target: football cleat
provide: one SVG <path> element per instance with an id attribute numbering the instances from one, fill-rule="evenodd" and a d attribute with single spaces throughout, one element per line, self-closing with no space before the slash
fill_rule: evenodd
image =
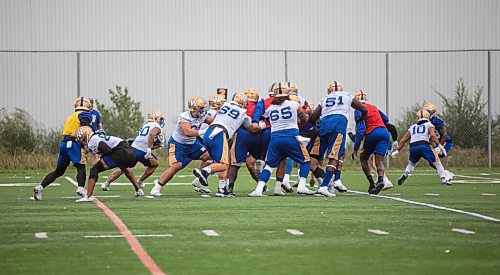
<path id="1" fill-rule="evenodd" d="M 228 186 L 226 186 L 225 191 L 226 198 L 227 197 L 235 197 L 235 195 L 233 190 L 234 189 Z"/>
<path id="2" fill-rule="evenodd" d="M 375 195 L 379 193 L 380 193 L 380 192 L 384 186 L 383 180 L 382 182 L 377 182 L 374 186 L 373 184 L 373 188 L 372 188 L 367 192 L 370 194 L 375 194 Z"/>
<path id="3" fill-rule="evenodd" d="M 158 183 L 158 180 L 155 180 L 154 182 L 154 186 L 150 192 L 150 195 L 155 197 L 159 197 L 163 195 L 161 192 L 161 190 L 162 186 Z"/>
<path id="4" fill-rule="evenodd" d="M 200 184 L 198 179 L 194 180 L 192 183 L 193 187 L 194 185 L 194 190 L 197 192 L 206 194 L 210 194 L 212 192 L 208 188 Z"/>
<path id="5" fill-rule="evenodd" d="M 402 174 L 398 180 L 398 185 L 402 185 L 408 177 L 408 175 L 404 174 Z"/>
<path id="6" fill-rule="evenodd" d="M 134 196 L 135 194 L 135 197 L 139 197 L 144 196 L 144 192 L 143 189 L 139 189 L 135 192 Z"/>
<path id="7" fill-rule="evenodd" d="M 311 190 L 304 186 L 303 188 L 297 188 L 297 194 L 306 195 L 313 195 L 317 192 Z"/>
<path id="8" fill-rule="evenodd" d="M 140 187 L 140 188 L 144 188 L 146 185 L 147 184 L 143 182 L 138 182 Z"/>
<path id="9" fill-rule="evenodd" d="M 447 170 L 445 170 L 445 176 L 448 181 L 449 181 L 453 180 L 455 175 L 453 175 L 455 174 Z"/>
<path id="10" fill-rule="evenodd" d="M 441 184 L 447 186 L 451 186 L 452 184 L 449 180 L 445 178 L 446 179 L 442 179 L 441 182 Z"/>
<path id="11" fill-rule="evenodd" d="M 283 185 L 278 182 L 277 182 L 274 189 L 274 193 L 273 191 L 274 196 L 284 196 L 285 194 L 281 189 L 282 186 Z"/>
<path id="12" fill-rule="evenodd" d="M 284 181 L 281 186 L 282 189 L 287 193 L 293 193 L 293 189 L 290 185 L 288 180 L 287 182 Z"/>
<path id="13" fill-rule="evenodd" d="M 102 183 L 101 185 L 101 189 L 104 191 L 109 191 L 110 189 L 109 190 L 109 185 L 105 184 L 107 183 Z"/>
<path id="14" fill-rule="evenodd" d="M 196 176 L 199 180 L 202 186 L 208 186 L 208 179 L 209 173 L 207 172 L 203 169 L 195 168 L 193 171 L 194 176 Z"/>
<path id="15" fill-rule="evenodd" d="M 78 187 L 76 191 L 76 194 L 81 197 L 85 197 L 87 193 L 85 189 L 82 187 Z"/>
<path id="16" fill-rule="evenodd" d="M 254 191 L 248 194 L 248 196 L 253 197 L 261 197 L 266 196 L 261 193 L 263 192 L 257 192 L 259 191 L 255 190 Z"/>
<path id="17" fill-rule="evenodd" d="M 346 187 L 342 184 L 341 180 L 336 180 L 338 181 L 334 181 L 333 184 L 334 189 L 335 189 L 341 193 L 347 192 L 348 191 Z"/>
<path id="18" fill-rule="evenodd" d="M 393 188 L 393 185 L 391 181 L 386 177 L 384 177 L 384 186 L 382 190 L 382 191 L 389 190 L 389 189 Z"/>
<path id="19" fill-rule="evenodd" d="M 93 196 L 88 197 L 86 194 L 85 196 L 75 201 L 76 202 L 93 202 L 95 197 Z"/>
<path id="20" fill-rule="evenodd" d="M 226 197 L 226 190 L 223 188 L 218 188 L 218 191 L 216 193 L 216 197 Z"/>
<path id="21" fill-rule="evenodd" d="M 328 191 L 328 187 L 324 186 L 323 187 L 319 187 L 319 189 L 318 189 L 316 194 L 317 194 L 327 197 L 333 197 L 337 196 L 333 193 L 331 193 Z"/>
<path id="22" fill-rule="evenodd" d="M 41 201 L 42 199 L 42 195 L 43 187 L 40 185 L 36 185 L 38 186 L 35 186 L 33 190 L 34 192 L 34 199 L 38 201 Z"/>

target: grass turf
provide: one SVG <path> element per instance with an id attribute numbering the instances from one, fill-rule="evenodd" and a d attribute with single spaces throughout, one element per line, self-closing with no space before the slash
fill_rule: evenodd
<path id="1" fill-rule="evenodd" d="M 163 189 L 164 196 L 156 199 L 134 198 L 132 186 L 112 186 L 109 192 L 96 191 L 97 195 L 118 195 L 120 198 L 100 198 L 103 202 L 117 214 L 134 234 L 173 234 L 170 238 L 139 238 L 140 242 L 163 271 L 172 274 L 328 274 L 336 273 L 404 274 L 495 274 L 500 264 L 500 224 L 460 214 L 378 198 L 348 193 L 333 198 L 297 196 L 250 198 L 245 195 L 255 187 L 248 174 L 242 170 L 238 179 L 236 190 L 237 198 L 202 198 L 188 186 L 168 186 Z M 32 187 L 45 176 L 45 172 L 0 173 L 0 183 L 34 183 L 25 187 L 0 187 L 0 254 L 1 274 L 87 274 L 145 274 L 149 273 L 122 238 L 88 239 L 86 235 L 115 235 L 120 233 L 94 203 L 75 204 L 73 199 L 75 188 L 63 177 L 57 180 L 61 185 L 47 188 L 42 201 L 38 202 L 29 199 L 32 194 Z M 404 184 L 384 193 L 392 196 L 454 208 L 500 218 L 500 170 L 461 170 L 456 178 L 459 183 L 449 187 L 441 186 L 434 171 L 417 170 Z M 366 191 L 367 185 L 360 171 L 345 171 L 342 176 L 344 184 L 353 190 Z M 171 182 L 189 183 L 193 177 L 186 170 Z M 476 231 L 472 236 L 451 232 L 452 227 Z M 211 228 L 219 233 L 219 237 L 208 237 L 201 232 Z M 305 233 L 301 237 L 288 234 L 286 229 L 296 229 Z M 390 235 L 369 234 L 368 229 L 386 230 Z M 400 171 L 389 171 L 389 177 L 395 184 Z M 48 239 L 34 238 L 35 232 L 48 232 Z M 215 190 L 217 178 L 211 177 L 211 188 Z M 74 171 L 69 171 L 66 176 L 74 177 Z M 157 172 L 148 182 L 159 176 Z M 127 182 L 123 176 L 118 182 Z M 149 192 L 151 184 L 144 189 Z"/>

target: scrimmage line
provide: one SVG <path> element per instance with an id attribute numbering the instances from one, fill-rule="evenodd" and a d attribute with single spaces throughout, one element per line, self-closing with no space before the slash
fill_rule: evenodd
<path id="1" fill-rule="evenodd" d="M 500 222 L 500 220 L 493 217 L 488 216 L 471 212 L 445 207 L 432 204 L 425 203 L 409 200 L 396 197 L 393 197 L 381 195 L 377 195 L 369 194 L 365 192 L 356 191 L 352 190 L 348 190 L 349 193 L 352 193 L 361 195 L 365 195 L 373 197 L 388 199 L 406 203 L 416 205 L 423 206 L 440 210 L 443 210 L 451 212 L 463 214 L 474 217 L 490 221 L 496 222 Z"/>
<path id="2" fill-rule="evenodd" d="M 120 232 L 127 241 L 130 247 L 150 273 L 156 275 L 165 274 L 149 255 L 136 238 L 128 228 L 116 214 L 97 198 L 94 198 L 94 202 L 106 215 Z M 71 183 L 77 187 L 77 182 L 67 176 L 65 178 Z"/>

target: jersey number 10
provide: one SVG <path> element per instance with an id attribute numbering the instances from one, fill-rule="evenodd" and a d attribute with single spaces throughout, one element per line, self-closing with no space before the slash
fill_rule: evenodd
<path id="1" fill-rule="evenodd" d="M 415 125 L 412 129 L 412 134 L 421 134 L 425 133 L 425 126 L 423 125 Z"/>

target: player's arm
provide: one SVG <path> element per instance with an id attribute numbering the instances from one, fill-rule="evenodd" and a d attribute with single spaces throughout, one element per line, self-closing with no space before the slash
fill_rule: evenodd
<path id="1" fill-rule="evenodd" d="M 354 140 L 354 145 L 353 152 L 351 156 L 353 160 L 355 159 L 361 143 L 365 134 L 366 129 L 364 121 L 360 121 L 360 122 L 356 124 L 356 132 Z M 354 114 L 355 120 L 358 121 L 362 115 L 361 111 L 357 110 L 356 110 Z"/>
<path id="2" fill-rule="evenodd" d="M 442 145 L 444 145 L 446 141 L 447 135 L 447 131 L 446 126 L 442 125 L 444 126 L 442 126 L 438 129 L 437 129 L 439 133 L 441 138 L 440 143 Z"/>
<path id="3" fill-rule="evenodd" d="M 399 142 L 397 150 L 398 151 L 402 150 L 405 144 L 410 140 L 411 136 L 410 132 L 408 130 Z"/>
<path id="4" fill-rule="evenodd" d="M 430 140 L 437 146 L 441 144 L 435 132 L 435 128 L 434 127 L 430 127 L 429 126 L 428 131 L 430 138 Z"/>
<path id="5" fill-rule="evenodd" d="M 247 115 L 243 121 L 243 125 L 246 129 L 252 133 L 256 133 L 260 131 L 263 129 L 260 124 L 256 123 L 252 123 L 252 119 L 249 117 Z M 265 125 L 264 126 L 265 128 Z"/>
<path id="6" fill-rule="evenodd" d="M 154 144 L 154 141 L 155 137 L 161 133 L 161 129 L 157 127 L 154 127 L 150 132 L 148 137 L 147 148 L 153 148 Z"/>
<path id="7" fill-rule="evenodd" d="M 104 141 L 100 141 L 98 144 L 98 152 L 102 154 L 103 155 L 107 155 L 112 153 L 112 148 L 109 147 Z"/>
<path id="8" fill-rule="evenodd" d="M 390 123 L 385 123 L 386 128 L 387 128 L 391 135 L 391 137 L 393 141 L 397 141 L 398 139 L 398 135 L 396 126 Z"/>
<path id="9" fill-rule="evenodd" d="M 317 120 L 319 119 L 321 115 L 322 109 L 321 105 L 318 104 L 318 105 L 315 109 L 313 113 L 309 116 L 309 122 L 310 122 L 314 125 L 316 125 Z"/>
<path id="10" fill-rule="evenodd" d="M 215 118 L 215 116 L 207 116 L 209 115 L 205 116 L 205 118 L 204 123 L 208 125 L 210 125 L 212 123 Z"/>
<path id="11" fill-rule="evenodd" d="M 252 118 L 252 122 L 254 123 L 258 123 L 262 115 L 263 117 L 264 113 L 265 105 L 264 107 L 264 102 L 263 100 L 258 102 L 254 110 L 253 116 Z"/>
<path id="12" fill-rule="evenodd" d="M 389 121 L 389 117 L 383 112 L 379 110 L 379 113 L 381 117 L 384 124 L 387 124 Z"/>
<path id="13" fill-rule="evenodd" d="M 300 124 L 308 121 L 309 117 L 309 116 L 300 106 L 297 110 L 298 125 L 299 124 Z"/>
<path id="14" fill-rule="evenodd" d="M 199 135 L 199 131 L 191 128 L 191 125 L 187 122 L 181 122 L 180 121 L 179 126 L 183 134 L 189 137 L 195 137 Z"/>
<path id="15" fill-rule="evenodd" d="M 361 116 L 356 120 L 356 123 L 358 123 L 361 121 L 365 120 L 367 111 L 367 109 L 365 105 L 355 98 L 354 97 L 351 103 L 351 107 L 355 109 L 360 111 L 361 112 Z"/>

